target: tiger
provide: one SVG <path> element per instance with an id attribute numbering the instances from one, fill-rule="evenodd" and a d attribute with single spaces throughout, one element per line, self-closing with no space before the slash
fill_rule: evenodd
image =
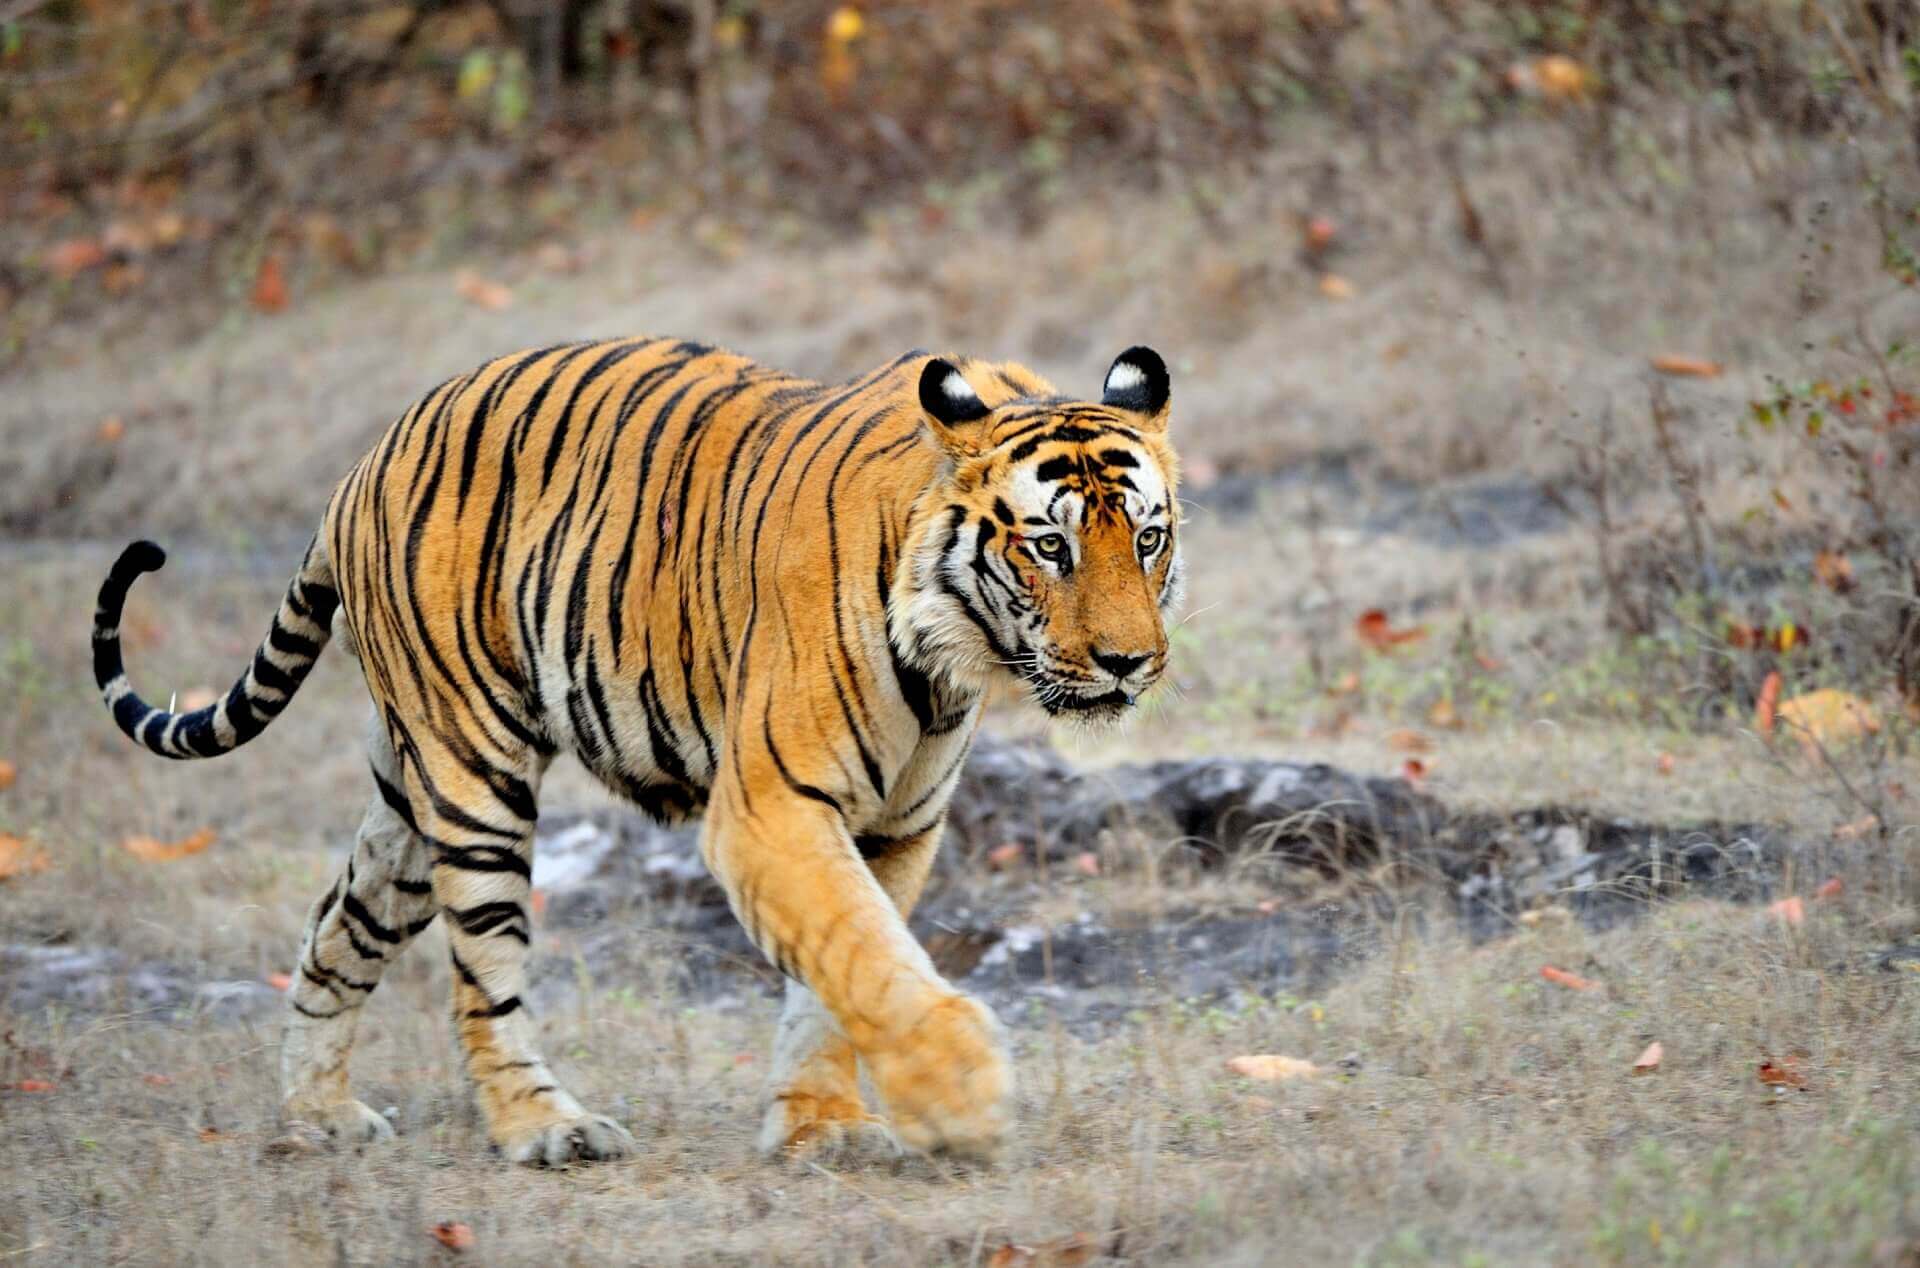
<path id="1" fill-rule="evenodd" d="M 540 1053 L 525 1001 L 534 830 L 540 780 L 557 754 L 571 753 L 618 796 L 668 825 L 700 816 L 699 852 L 747 935 L 785 981 L 757 1146 L 771 1156 L 907 1151 L 992 1159 L 1010 1134 L 1014 1075 L 1004 1031 L 986 1005 L 945 980 L 907 926 L 939 846 L 948 805 L 990 689 L 1005 683 L 1053 716 L 1106 724 L 1127 715 L 1167 670 L 1167 618 L 1183 589 L 1167 365 L 1150 347 L 1129 347 L 1110 364 L 1098 401 L 1064 396 L 1026 366 L 912 352 L 839 385 L 811 381 L 696 341 L 643 337 L 561 344 L 503 357 L 443 383 L 408 408 L 338 484 L 253 660 L 214 704 L 178 714 L 143 701 L 124 671 L 118 630 L 130 584 L 166 561 L 152 541 L 128 545 L 101 585 L 92 637 L 96 683 L 121 732 L 153 754 L 208 759 L 244 746 L 284 710 L 331 639 L 357 658 L 373 705 L 366 744 L 374 787 L 344 868 L 307 916 L 281 1049 L 281 1113 L 361 1145 L 392 1137 L 390 1122 L 350 1094 L 346 1070 L 361 1009 L 388 966 L 439 916 L 450 948 L 453 1021 L 491 1145 L 511 1161 L 556 1167 L 635 1154 L 627 1128 L 570 1096 Z M 864 1067 L 883 1113 L 868 1110 L 859 1081 Z"/>

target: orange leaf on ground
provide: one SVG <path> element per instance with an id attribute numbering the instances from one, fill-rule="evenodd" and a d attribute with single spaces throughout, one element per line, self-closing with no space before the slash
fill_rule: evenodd
<path id="1" fill-rule="evenodd" d="M 1658 355 L 1651 358 L 1652 368 L 1663 374 L 1680 377 L 1715 378 L 1723 374 L 1723 368 L 1719 363 L 1699 358 L 1677 355 Z"/>
<path id="2" fill-rule="evenodd" d="M 1393 628 L 1385 611 L 1376 608 L 1367 610 L 1358 617 L 1355 624 L 1355 632 L 1363 644 L 1376 651 L 1385 651 L 1401 644 L 1417 641 L 1426 637 L 1427 631 L 1423 625 L 1401 629 Z"/>
<path id="3" fill-rule="evenodd" d="M 293 984 L 293 979 L 289 973 L 281 971 L 275 971 L 265 975 L 263 981 L 274 989 L 283 993 L 290 990 Z"/>
<path id="4" fill-rule="evenodd" d="M 1313 253 L 1321 253 L 1331 246 L 1337 235 L 1337 227 L 1331 219 L 1323 216 L 1315 216 L 1309 218 L 1303 227 L 1303 239 L 1308 250 Z"/>
<path id="5" fill-rule="evenodd" d="M 1653 1041 L 1634 1062 L 1632 1070 L 1635 1075 L 1649 1074 L 1657 1071 L 1660 1067 L 1663 1056 L 1663 1046 L 1661 1042 Z"/>
<path id="6" fill-rule="evenodd" d="M 210 1126 L 201 1128 L 198 1134 L 198 1139 L 203 1143 L 214 1144 L 226 1142 L 232 1138 L 229 1133 L 223 1132 L 216 1128 Z"/>
<path id="7" fill-rule="evenodd" d="M 14 783 L 17 777 L 17 768 L 14 763 L 6 759 L 0 758 L 0 791 L 4 791 Z"/>
<path id="8" fill-rule="evenodd" d="M 259 312 L 270 314 L 282 312 L 289 306 L 290 297 L 279 255 L 270 254 L 261 259 L 251 293 L 251 305 Z"/>
<path id="9" fill-rule="evenodd" d="M 154 863 L 174 861 L 207 849 L 217 838 L 213 828 L 204 828 L 176 842 L 163 842 L 149 836 L 131 835 L 121 842 L 123 848 L 144 862 Z"/>
<path id="10" fill-rule="evenodd" d="M 126 430 L 124 420 L 118 415 L 110 415 L 101 421 L 96 430 L 97 439 L 104 444 L 115 444 L 123 438 Z"/>
<path id="11" fill-rule="evenodd" d="M 1779 703 L 1775 714 L 1778 720 L 1789 725 L 1810 751 L 1821 746 L 1834 747 L 1880 731 L 1880 721 L 1872 706 L 1860 697 L 1838 689 L 1828 688 L 1802 694 Z"/>
<path id="12" fill-rule="evenodd" d="M 1480 669 L 1488 673 L 1498 673 L 1504 671 L 1506 663 L 1485 651 L 1475 652 L 1475 660 Z"/>
<path id="13" fill-rule="evenodd" d="M 1822 551 L 1816 554 L 1813 565 L 1814 576 L 1820 584 L 1837 593 L 1845 593 L 1851 590 L 1855 584 L 1853 568 L 1848 558 L 1843 554 L 1831 551 Z"/>
<path id="14" fill-rule="evenodd" d="M 503 311 L 512 305 L 514 297 L 512 290 L 503 284 L 486 279 L 470 271 L 463 271 L 456 275 L 455 286 L 458 294 L 476 306 L 492 311 Z"/>
<path id="15" fill-rule="evenodd" d="M 1781 687 L 1781 676 L 1777 670 L 1768 674 L 1761 687 L 1755 708 L 1755 728 L 1762 738 L 1771 738 L 1775 731 L 1777 702 Z"/>
<path id="16" fill-rule="evenodd" d="M 56 244 L 47 254 L 46 263 L 49 270 L 59 277 L 68 278 L 105 263 L 108 257 L 103 242 L 96 238 L 75 238 Z"/>
<path id="17" fill-rule="evenodd" d="M 1355 671 L 1347 671 L 1327 687 L 1328 695 L 1343 696 L 1355 694 L 1360 690 L 1361 682 L 1359 674 Z"/>
<path id="18" fill-rule="evenodd" d="M 1007 842 L 990 849 L 985 856 L 990 867 L 995 870 L 1006 870 L 1020 864 L 1025 852 L 1023 845 L 1016 842 Z"/>
<path id="19" fill-rule="evenodd" d="M 470 1226 L 460 1222 L 441 1222 L 429 1228 L 429 1235 L 448 1249 L 460 1252 L 472 1249 L 476 1242 L 475 1236 Z"/>
<path id="20" fill-rule="evenodd" d="M 157 1087 L 163 1087 L 171 1085 L 173 1081 L 171 1076 L 161 1073 L 146 1073 L 141 1076 L 143 1082 L 150 1086 Z"/>
<path id="21" fill-rule="evenodd" d="M 1383 741 L 1387 747 L 1396 751 L 1410 753 L 1422 753 L 1432 750 L 1432 742 L 1428 737 L 1419 731 L 1408 728 L 1398 728 L 1384 734 Z"/>
<path id="22" fill-rule="evenodd" d="M 0 881 L 45 871 L 52 865 L 45 849 L 22 838 L 0 833 Z"/>
<path id="23" fill-rule="evenodd" d="M 1102 874 L 1098 857 L 1094 852 L 1084 851 L 1077 854 L 1073 860 L 1073 869 L 1082 876 L 1091 877 L 1096 877 Z"/>
<path id="24" fill-rule="evenodd" d="M 0 1086 L 6 1089 L 24 1093 L 50 1093 L 56 1090 L 55 1084 L 50 1081 L 30 1078 Z"/>
<path id="25" fill-rule="evenodd" d="M 1833 836 L 1839 840 L 1849 840 L 1858 839 L 1876 831 L 1880 827 L 1878 817 L 1870 813 L 1854 821 L 1841 825 L 1834 830 Z"/>
<path id="26" fill-rule="evenodd" d="M 535 919 L 543 917 L 547 908 L 548 899 L 545 890 L 541 888 L 533 888 L 529 894 L 529 906 L 532 914 Z"/>
<path id="27" fill-rule="evenodd" d="M 1767 912 L 1788 925 L 1797 926 L 1804 924 L 1805 916 L 1804 902 L 1799 896 L 1791 896 L 1768 905 Z"/>
<path id="28" fill-rule="evenodd" d="M 1280 1082 L 1316 1077 L 1323 1072 L 1320 1067 L 1308 1060 L 1273 1054 L 1253 1054 L 1234 1057 L 1226 1061 L 1226 1068 L 1233 1073 L 1259 1081 Z"/>
<path id="29" fill-rule="evenodd" d="M 1401 772 L 1403 778 L 1410 784 L 1417 786 L 1425 779 L 1429 772 L 1429 768 L 1426 762 L 1416 758 L 1408 758 L 1403 762 Z"/>
<path id="30" fill-rule="evenodd" d="M 1844 892 L 1844 882 L 1840 877 L 1836 876 L 1830 878 L 1821 884 L 1815 892 L 1815 899 L 1820 900 L 1832 900 L 1841 897 Z"/>
<path id="31" fill-rule="evenodd" d="M 1329 273 L 1321 276 L 1317 284 L 1320 292 L 1326 298 L 1342 301 L 1352 298 L 1354 291 L 1352 284 L 1340 275 Z"/>
<path id="32" fill-rule="evenodd" d="M 1809 1085 L 1802 1066 L 1802 1059 L 1792 1054 L 1777 1063 L 1769 1058 L 1764 1060 L 1758 1065 L 1757 1078 L 1761 1083 L 1771 1086 L 1804 1089 Z"/>
<path id="33" fill-rule="evenodd" d="M 1541 977 L 1548 981 L 1576 991 L 1588 992 L 1598 990 L 1599 984 L 1571 972 L 1552 966 L 1542 966 L 1539 971 Z"/>
<path id="34" fill-rule="evenodd" d="M 1658 757 L 1656 763 L 1656 769 L 1660 775 L 1670 775 L 1674 772 L 1676 764 L 1675 756 L 1670 752 L 1661 752 Z"/>
<path id="35" fill-rule="evenodd" d="M 998 1248 L 986 1261 L 988 1268 L 1075 1268 L 1094 1259 L 1097 1249 L 1092 1238 L 1085 1233 L 1077 1233 L 1070 1236 L 1033 1244 L 1007 1243 Z"/>
<path id="36" fill-rule="evenodd" d="M 1464 725 L 1450 697 L 1442 696 L 1428 709 L 1427 720 L 1430 725 L 1440 729 L 1460 729 Z"/>

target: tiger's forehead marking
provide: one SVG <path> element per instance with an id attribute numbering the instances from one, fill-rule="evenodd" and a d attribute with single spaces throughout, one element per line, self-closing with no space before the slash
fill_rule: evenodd
<path id="1" fill-rule="evenodd" d="M 1096 519 L 1142 524 L 1166 517 L 1171 508 L 1166 483 L 1137 429 L 1119 422 L 1115 412 L 1092 406 L 1072 407 L 1050 402 L 1030 418 L 1004 416 L 995 422 L 996 439 L 1010 468 L 1009 477 L 1028 524 L 1085 525 Z"/>

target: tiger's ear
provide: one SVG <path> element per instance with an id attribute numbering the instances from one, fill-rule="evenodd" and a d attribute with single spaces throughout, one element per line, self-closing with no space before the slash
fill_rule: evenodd
<path id="1" fill-rule="evenodd" d="M 959 370 L 943 359 L 933 358 L 924 366 L 918 385 L 919 402 L 928 417 L 928 429 L 943 451 L 955 457 L 981 452 L 986 447 L 983 429 L 976 425 L 992 412 Z"/>
<path id="2" fill-rule="evenodd" d="M 1143 431 L 1163 431 L 1167 428 L 1170 396 L 1170 380 L 1164 360 L 1149 347 L 1135 346 L 1121 353 L 1112 364 L 1104 381 L 1102 404 L 1139 415 Z"/>

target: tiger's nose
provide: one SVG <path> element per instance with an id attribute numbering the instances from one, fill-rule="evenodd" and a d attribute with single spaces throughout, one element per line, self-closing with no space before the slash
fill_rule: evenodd
<path id="1" fill-rule="evenodd" d="M 1117 680 L 1123 680 L 1136 669 L 1150 659 L 1149 654 L 1132 654 L 1116 653 L 1093 650 L 1091 654 L 1095 664 L 1113 674 Z"/>

